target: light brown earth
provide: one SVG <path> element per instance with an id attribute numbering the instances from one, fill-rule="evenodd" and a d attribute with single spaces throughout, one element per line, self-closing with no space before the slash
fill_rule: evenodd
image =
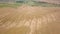
<path id="1" fill-rule="evenodd" d="M 39 7 L 33 6 L 35 7 L 27 6 L 21 6 L 17 8 L 9 8 L 11 7 L 4 8 L 0 8 L 0 34 L 60 34 L 60 7 Z"/>

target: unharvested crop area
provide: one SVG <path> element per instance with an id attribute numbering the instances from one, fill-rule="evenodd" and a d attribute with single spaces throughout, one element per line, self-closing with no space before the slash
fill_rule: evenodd
<path id="1" fill-rule="evenodd" d="M 60 34 L 60 7 L 48 7 L 34 6 L 23 5 L 16 8 L 10 7 L 8 7 L 0 8 L 0 34 Z"/>

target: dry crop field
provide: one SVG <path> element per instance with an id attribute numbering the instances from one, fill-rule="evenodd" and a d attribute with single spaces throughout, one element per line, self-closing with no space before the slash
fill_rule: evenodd
<path id="1" fill-rule="evenodd" d="M 37 6 L 39 7 L 35 6 L 34 7 L 30 6 L 27 6 L 23 5 L 17 8 L 8 7 L 0 8 L 0 34 L 60 34 L 60 7 L 43 7 Z"/>

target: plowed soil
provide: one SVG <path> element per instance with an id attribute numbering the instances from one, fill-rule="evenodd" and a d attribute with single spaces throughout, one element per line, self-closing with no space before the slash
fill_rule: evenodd
<path id="1" fill-rule="evenodd" d="M 13 8 L 7 7 L 8 8 L 4 7 L 6 8 L 0 8 L 0 34 L 60 34 L 60 14 L 59 16 L 60 12 L 60 7 L 39 7 L 33 6 L 35 7 L 29 6 L 21 6 L 17 8 Z"/>

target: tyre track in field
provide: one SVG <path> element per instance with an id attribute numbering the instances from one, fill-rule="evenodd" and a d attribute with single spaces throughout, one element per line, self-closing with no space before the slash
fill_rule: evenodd
<path id="1" fill-rule="evenodd" d="M 10 27 L 8 26 L 13 23 L 15 21 L 16 17 L 16 13 L 11 13 L 9 14 L 3 18 L 1 19 L 0 20 L 0 29 L 3 28 L 5 29 L 6 27 Z"/>
<path id="2" fill-rule="evenodd" d="M 45 26 L 49 23 L 53 22 L 53 23 L 58 20 L 57 17 L 59 17 L 59 12 L 55 12 L 53 13 L 47 14 L 42 16 L 42 17 L 38 19 L 34 18 L 32 21 L 34 22 L 31 22 L 30 29 L 31 27 L 31 30 L 29 34 L 33 34 L 33 32 L 39 29 L 39 27 Z M 36 32 L 36 34 L 37 34 L 37 33 Z"/>

